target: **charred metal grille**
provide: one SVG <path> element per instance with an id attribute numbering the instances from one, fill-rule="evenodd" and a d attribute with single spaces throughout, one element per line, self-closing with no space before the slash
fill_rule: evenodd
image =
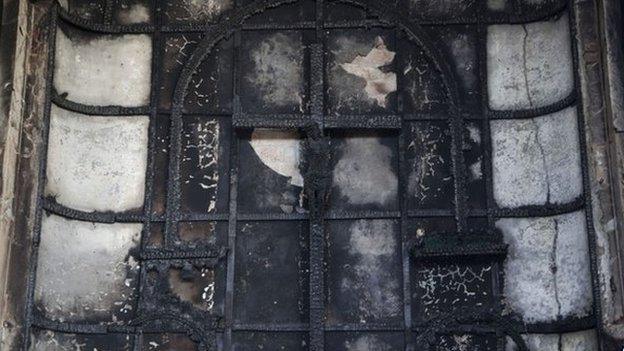
<path id="1" fill-rule="evenodd" d="M 561 305 L 552 321 L 530 321 L 504 305 L 504 263 L 511 250 L 501 231 L 501 219 L 554 217 L 556 252 L 559 216 L 582 211 L 590 201 L 587 181 L 582 181 L 578 196 L 562 201 L 551 201 L 550 185 L 544 205 L 500 206 L 494 190 L 492 121 L 522 121 L 567 110 L 578 112 L 578 130 L 582 130 L 582 109 L 577 104 L 577 78 L 572 91 L 557 101 L 536 107 L 491 109 L 488 93 L 488 26 L 569 20 L 570 37 L 574 37 L 574 20 L 567 1 L 441 1 L 436 5 L 428 1 L 306 0 L 212 1 L 215 16 L 194 9 L 185 1 L 176 2 L 71 0 L 64 6 L 56 5 L 50 15 L 50 67 L 60 67 L 53 48 L 64 40 L 83 43 L 145 35 L 151 44 L 149 98 L 145 104 L 93 104 L 77 101 L 53 84 L 61 69 L 49 69 L 47 122 L 57 109 L 99 120 L 133 121 L 133 117 L 148 116 L 147 157 L 144 196 L 138 209 L 88 211 L 67 205 L 46 190 L 46 159 L 41 166 L 39 218 L 54 224 L 37 224 L 35 255 L 43 244 L 42 231 L 66 220 L 104 224 L 140 224 L 140 243 L 129 249 L 125 261 L 137 262 L 128 269 L 122 301 L 115 301 L 115 310 L 64 314 L 37 297 L 38 267 L 32 267 L 28 336 L 31 349 L 42 350 L 51 343 L 101 350 L 501 350 L 513 344 L 518 351 L 531 349 L 523 335 L 542 334 L 562 335 L 596 328 L 597 299 L 587 314 L 563 316 Z M 142 23 L 129 23 L 122 10 L 140 5 L 148 12 Z M 590 210 L 581 217 L 590 238 L 587 249 L 593 263 L 595 255 Z M 278 155 L 299 160 L 295 168 L 282 164 L 267 166 Z M 583 134 L 578 133 L 582 180 L 586 178 Z M 137 93 L 139 86 L 132 86 L 127 96 Z M 380 167 L 359 168 L 366 163 Z M 576 56 L 572 39 L 572 61 Z"/>

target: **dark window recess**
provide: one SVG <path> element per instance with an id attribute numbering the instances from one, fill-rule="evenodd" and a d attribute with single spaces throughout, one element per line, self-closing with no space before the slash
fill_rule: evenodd
<path id="1" fill-rule="evenodd" d="M 151 96 L 145 107 L 89 106 L 70 102 L 71 96 L 52 94 L 53 104 L 91 115 L 149 115 L 150 127 L 145 201 L 142 208 L 120 213 L 71 210 L 46 197 L 42 211 L 72 219 L 105 223 L 118 222 L 143 224 L 141 244 L 129 253 L 139 264 L 136 293 L 124 318 L 105 322 L 88 319 L 74 323 L 48 317 L 44 308 L 32 301 L 30 345 L 39 351 L 52 344 L 102 350 L 345 350 L 504 350 L 508 342 L 520 350 L 529 350 L 521 335 L 545 331 L 552 333 L 594 328 L 593 316 L 541 324 L 524 323 L 521 317 L 506 310 L 503 299 L 504 269 L 508 248 L 495 224 L 499 217 L 518 217 L 567 211 L 553 204 L 509 209 L 497 207 L 492 191 L 490 119 L 507 117 L 489 110 L 487 96 L 486 38 L 488 24 L 523 23 L 561 14 L 568 1 L 487 1 L 243 0 L 179 1 L 153 2 L 149 0 L 98 1 L 69 0 L 53 14 L 52 24 L 95 35 L 149 34 L 152 44 Z M 545 109 L 521 112 L 535 116 Z"/>

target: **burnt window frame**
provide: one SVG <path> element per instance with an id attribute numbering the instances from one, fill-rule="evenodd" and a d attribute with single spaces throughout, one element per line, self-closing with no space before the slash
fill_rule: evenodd
<path id="1" fill-rule="evenodd" d="M 89 215 L 60 207 L 49 200 L 43 200 L 38 207 L 38 212 L 44 210 L 52 212 L 56 212 L 66 217 L 100 222 L 119 221 L 132 221 L 137 219 L 136 215 L 127 216 L 123 215 L 117 215 L 101 214 L 96 213 Z M 130 26 L 126 28 L 122 26 L 110 25 L 96 25 L 89 23 L 81 23 L 82 21 L 65 14 L 61 11 L 61 19 L 69 21 L 73 21 L 77 24 L 89 27 L 91 30 L 104 31 L 110 31 L 116 33 L 120 33 L 129 30 L 136 33 L 142 30 L 151 30 L 148 25 L 139 30 L 139 26 Z M 496 216 L 497 213 L 504 213 L 505 215 L 516 216 L 555 214 L 569 211 L 570 207 L 565 208 L 551 208 L 547 209 L 531 208 L 526 208 L 519 212 L 497 209 L 503 212 L 492 211 L 494 213 L 487 212 L 485 216 Z M 505 117 L 518 118 L 544 114 L 544 110 L 539 111 L 523 111 L 516 113 L 507 113 L 499 114 L 498 112 L 493 114 L 491 118 L 501 118 Z M 142 113 L 150 110 L 145 109 L 139 110 L 126 111 L 118 108 L 103 108 L 95 110 L 91 109 L 89 112 L 93 114 L 120 114 L 120 112 L 130 112 L 134 114 Z M 69 104 L 67 101 L 63 101 L 60 97 L 50 92 L 51 100 L 63 107 L 63 105 L 69 109 L 80 110 L 87 113 L 88 108 Z M 583 166 L 584 176 L 584 192 L 585 200 L 589 199 L 587 167 Z M 558 106 L 550 106 L 547 110 L 551 109 L 556 110 L 563 107 L 562 105 L 571 104 L 576 100 L 576 95 L 566 99 L 571 101 L 558 103 Z M 584 128 L 581 107 L 579 107 L 579 128 L 581 132 Z M 586 158 L 585 147 L 582 143 L 583 157 Z M 593 228 L 591 221 L 588 226 L 591 235 Z M 574 208 L 581 206 L 578 202 L 570 206 Z M 579 90 L 579 83 L 577 78 L 576 86 L 575 90 Z M 210 253 L 210 258 L 214 257 L 215 253 Z M 42 188 L 42 182 L 39 183 L 40 191 Z M 537 328 L 535 329 L 543 332 L 543 329 Z M 598 301 L 598 297 L 595 297 L 594 301 Z M 586 165 L 587 160 L 584 160 L 584 165 Z M 592 260 L 595 265 L 595 258 Z M 583 134 L 580 139 L 583 140 Z M 594 266 L 594 275 L 596 269 Z M 49 106 L 47 110 L 49 114 Z M 483 134 L 489 135 L 487 132 Z M 55 22 L 52 19 L 52 24 Z M 574 58 L 576 61 L 576 54 Z M 521 20 L 515 19 L 521 22 Z M 491 185 L 488 187 L 491 189 Z M 479 52 L 484 53 L 484 51 Z"/>

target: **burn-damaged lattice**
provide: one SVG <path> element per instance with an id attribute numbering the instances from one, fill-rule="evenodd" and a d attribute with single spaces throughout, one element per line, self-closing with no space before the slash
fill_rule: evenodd
<path id="1" fill-rule="evenodd" d="M 593 350 L 598 306 L 592 299 L 591 267 L 595 257 L 588 202 L 580 111 L 577 106 L 573 56 L 574 23 L 566 1 L 369 0 L 184 0 L 161 2 L 146 0 L 64 0 L 55 5 L 48 28 L 51 50 L 45 137 L 47 160 L 43 160 L 35 251 L 39 259 L 31 274 L 29 349 L 46 350 L 51 346 L 125 350 Z"/>

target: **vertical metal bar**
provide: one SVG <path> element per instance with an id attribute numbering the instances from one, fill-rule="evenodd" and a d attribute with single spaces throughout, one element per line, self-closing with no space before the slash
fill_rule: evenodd
<path id="1" fill-rule="evenodd" d="M 395 67 L 397 72 L 397 90 L 398 92 L 397 111 L 401 118 L 401 128 L 399 132 L 398 152 L 399 154 L 399 202 L 401 217 L 400 215 L 401 251 L 403 288 L 404 340 L 405 347 L 411 343 L 412 337 L 411 292 L 410 265 L 410 258 L 408 241 L 409 236 L 408 231 L 408 209 L 409 198 L 407 190 L 407 182 L 409 169 L 406 158 L 406 151 L 409 140 L 410 122 L 406 121 L 404 117 L 404 96 L 402 95 L 404 83 L 404 75 L 400 73 L 401 66 Z M 399 44 L 399 40 L 402 36 L 401 30 L 396 27 L 395 32 L 396 62 L 403 65 L 405 52 Z"/>
<path id="2" fill-rule="evenodd" d="M 324 211 L 317 210 L 325 206 L 321 203 L 316 203 L 320 199 L 310 196 L 309 243 L 309 323 L 310 330 L 309 335 L 310 351 L 323 351 L 325 347 L 325 287 L 324 280 L 325 246 Z M 324 92 L 324 0 L 316 0 L 316 9 L 315 13 L 316 25 L 316 43 L 310 46 L 310 78 L 311 114 L 320 134 L 318 137 L 323 137 L 325 101 Z M 308 141 L 315 136 L 307 135 Z M 308 187 L 313 184 L 304 184 Z M 311 159 L 306 161 L 313 162 Z"/>
<path id="3" fill-rule="evenodd" d="M 226 291 L 224 313 L 225 311 L 225 331 L 224 350 L 230 350 L 232 343 L 232 327 L 234 323 L 234 289 L 235 267 L 236 238 L 237 230 L 237 205 L 238 183 L 239 141 L 237 134 L 232 122 L 235 118 L 229 119 L 230 127 L 230 175 L 228 231 L 228 249 L 226 279 Z M 233 62 L 232 77 L 233 103 L 232 101 L 233 115 L 240 114 L 241 110 L 240 101 L 238 98 L 239 88 L 239 80 L 238 73 L 240 69 L 239 64 L 240 59 L 241 31 L 238 29 L 234 35 L 234 43 L 232 57 Z"/>
<path id="4" fill-rule="evenodd" d="M 152 56 L 151 75 L 150 102 L 149 129 L 148 152 L 147 168 L 143 214 L 144 218 L 140 249 L 144 251 L 151 233 L 152 215 L 154 192 L 153 186 L 155 173 L 155 165 L 157 130 L 158 109 L 160 92 L 161 70 L 163 59 L 163 47 L 164 40 L 160 30 L 162 22 L 160 8 L 156 2 L 153 2 L 151 10 L 153 15 L 154 29 L 152 36 Z M 139 267 L 139 280 L 137 290 L 138 292 L 134 310 L 137 315 L 140 315 L 143 290 L 147 280 L 147 271 L 142 263 Z M 139 351 L 142 347 L 142 338 L 139 333 L 134 335 L 134 348 Z"/>
<path id="5" fill-rule="evenodd" d="M 322 208 L 324 204 L 320 203 L 319 199 L 309 196 L 310 206 L 310 234 L 309 283 L 309 301 L 310 351 L 324 351 L 324 332 L 325 324 L 324 320 L 325 306 L 324 273 L 325 240 L 324 219 Z M 311 85 L 312 113 L 318 130 L 322 133 L 324 103 L 323 92 L 323 58 L 324 52 L 322 44 L 312 44 L 310 48 L 311 60 Z M 309 161 L 312 167 L 316 166 L 310 158 Z M 308 135 L 308 139 L 312 142 L 313 136 Z M 322 189 L 308 189 L 314 191 L 322 191 Z M 310 183 L 305 186 L 315 186 Z"/>

